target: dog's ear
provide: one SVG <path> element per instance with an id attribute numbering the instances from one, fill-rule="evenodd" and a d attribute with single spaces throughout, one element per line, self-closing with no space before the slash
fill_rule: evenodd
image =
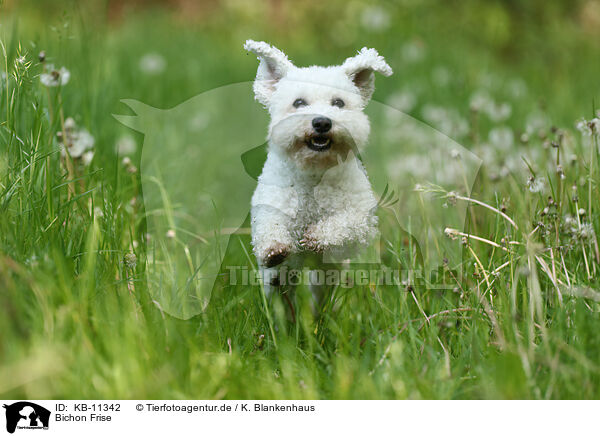
<path id="1" fill-rule="evenodd" d="M 285 76 L 290 69 L 294 67 L 285 54 L 278 49 L 264 42 L 259 42 L 251 40 L 247 40 L 244 45 L 244 49 L 257 55 L 260 62 L 254 84 L 255 98 L 266 107 L 268 105 L 276 84 L 281 78 Z"/>
<path id="2" fill-rule="evenodd" d="M 375 49 L 363 47 L 356 56 L 349 58 L 343 63 L 341 67 L 359 89 L 365 103 L 369 101 L 374 91 L 374 72 L 382 73 L 385 76 L 391 76 L 392 70 L 383 57 L 379 55 Z"/>

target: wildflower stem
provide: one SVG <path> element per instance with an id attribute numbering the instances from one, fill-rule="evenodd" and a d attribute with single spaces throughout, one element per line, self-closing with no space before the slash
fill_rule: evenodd
<path id="1" fill-rule="evenodd" d="M 508 221 L 517 231 L 518 227 L 514 221 L 507 215 L 501 211 L 494 207 L 478 200 L 472 198 L 466 197 L 460 195 L 456 195 L 455 198 L 465 201 L 474 203 L 490 210 L 498 214 Z"/>
<path id="2" fill-rule="evenodd" d="M 68 138 L 66 132 L 64 116 L 61 94 L 59 90 L 58 97 L 59 113 L 62 133 L 63 137 L 63 142 L 65 153 L 65 162 L 68 174 L 68 178 L 72 181 L 68 184 L 68 200 L 70 200 L 76 193 L 74 184 L 75 174 L 73 163 L 69 150 Z"/>
<path id="3" fill-rule="evenodd" d="M 499 248 L 507 252 L 510 252 L 507 248 L 493 241 L 474 235 L 469 234 L 455 230 L 457 229 L 446 228 L 444 233 L 450 237 L 460 236 L 464 237 L 468 239 L 473 239 L 482 242 L 486 243 L 497 248 Z M 508 244 L 513 245 L 519 245 L 518 241 L 509 241 Z"/>
<path id="4" fill-rule="evenodd" d="M 468 248 L 474 258 L 482 271 L 483 274 L 487 285 L 489 290 L 491 286 L 488 275 L 480 260 L 473 250 L 471 246 L 468 246 Z"/>
<path id="5" fill-rule="evenodd" d="M 506 348 L 506 342 L 501 329 L 498 322 L 493 310 L 488 302 L 482 295 L 479 289 L 479 285 L 474 288 L 476 289 L 478 300 L 483 306 L 484 310 L 488 316 L 493 327 L 494 332 L 498 341 L 499 346 L 502 350 Z M 479 259 L 471 248 L 470 246 L 469 249 L 482 270 L 488 284 L 488 288 L 486 292 L 489 291 L 491 295 L 491 286 L 486 275 L 485 269 L 483 268 Z"/>
<path id="6" fill-rule="evenodd" d="M 562 252 L 560 252 L 561 257 L 561 261 L 565 274 L 568 287 L 571 287 L 571 284 L 569 274 L 567 269 L 566 266 Z"/>
<path id="7" fill-rule="evenodd" d="M 590 280 L 591 276 L 586 251 L 585 245 L 583 240 L 580 240 L 583 253 L 584 261 L 588 280 Z M 579 216 L 579 213 L 576 213 L 578 225 L 579 230 L 581 231 L 581 220 Z M 579 207 L 578 202 L 577 200 L 575 203 L 577 211 L 579 211 Z"/>
<path id="8" fill-rule="evenodd" d="M 559 281 L 556 277 L 555 272 L 550 271 L 549 267 L 546 263 L 541 257 L 536 255 L 535 258 L 538 262 L 543 270 L 549 278 L 554 286 L 557 292 L 558 298 L 561 305 L 563 301 L 562 296 L 558 284 Z"/>
<path id="9" fill-rule="evenodd" d="M 592 184 L 593 174 L 594 150 L 597 146 L 597 142 L 595 137 L 591 139 L 590 156 L 590 170 L 588 180 L 588 215 L 591 220 L 592 214 Z"/>

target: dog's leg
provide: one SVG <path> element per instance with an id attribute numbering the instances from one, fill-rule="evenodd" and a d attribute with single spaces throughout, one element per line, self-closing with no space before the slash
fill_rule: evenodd
<path id="1" fill-rule="evenodd" d="M 317 252 L 323 252 L 331 248 L 348 246 L 354 243 L 361 245 L 365 244 L 372 240 L 377 234 L 377 217 L 369 211 L 352 210 L 339 212 L 323 219 L 316 224 L 309 226 L 304 235 L 301 244 L 304 248 Z"/>
<path id="2" fill-rule="evenodd" d="M 285 261 L 288 256 L 295 250 L 294 242 L 288 229 L 290 220 L 289 216 L 274 208 L 267 205 L 252 206 L 252 243 L 254 251 L 260 266 L 268 269 L 276 267 Z"/>
<path id="3" fill-rule="evenodd" d="M 279 272 L 277 267 L 267 268 L 263 266 L 259 266 L 259 276 L 263 286 L 266 297 L 269 300 L 274 291 L 278 291 L 280 287 L 279 280 Z"/>

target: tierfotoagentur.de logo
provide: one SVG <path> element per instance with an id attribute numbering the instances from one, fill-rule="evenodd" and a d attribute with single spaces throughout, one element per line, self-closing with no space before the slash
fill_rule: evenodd
<path id="1" fill-rule="evenodd" d="M 25 429 L 30 430 L 41 429 L 48 430 L 51 412 L 45 408 L 37 404 L 25 401 L 21 401 L 8 405 L 4 405 L 6 416 L 6 429 L 10 434 L 14 433 L 16 429 L 20 430 Z"/>

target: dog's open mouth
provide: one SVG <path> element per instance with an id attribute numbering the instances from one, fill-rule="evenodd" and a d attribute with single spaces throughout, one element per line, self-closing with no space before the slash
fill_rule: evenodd
<path id="1" fill-rule="evenodd" d="M 306 143 L 309 148 L 315 151 L 322 152 L 328 150 L 331 146 L 332 142 L 330 138 L 324 135 L 317 135 L 319 136 L 314 136 L 307 139 Z"/>

